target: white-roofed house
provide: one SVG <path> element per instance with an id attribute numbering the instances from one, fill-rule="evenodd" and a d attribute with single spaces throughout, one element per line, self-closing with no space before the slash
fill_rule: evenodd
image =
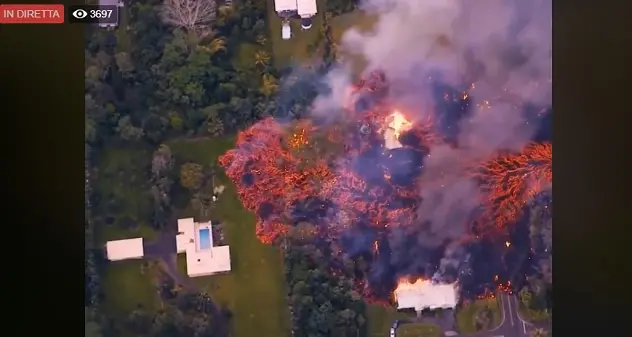
<path id="1" fill-rule="evenodd" d="M 214 245 L 213 230 L 211 222 L 196 223 L 193 218 L 178 219 L 178 234 L 173 238 L 168 238 L 178 254 L 182 253 L 186 255 L 186 264 L 187 274 L 191 277 L 207 276 L 219 273 L 229 272 L 231 269 L 231 263 L 229 245 L 217 246 Z M 149 245 L 147 247 L 147 251 L 145 253 L 145 244 L 142 238 L 136 238 L 132 239 L 108 241 L 105 246 L 107 258 L 111 261 L 118 261 L 122 260 L 143 258 L 147 252 L 151 257 Z"/>
<path id="2" fill-rule="evenodd" d="M 436 309 L 452 309 L 456 307 L 458 303 L 458 288 L 456 283 L 448 284 L 436 284 L 429 280 L 419 279 L 412 283 L 406 280 L 400 280 L 394 294 L 397 304 L 397 309 L 413 309 L 419 314 L 425 309 L 435 310 Z"/>
<path id="3" fill-rule="evenodd" d="M 275 10 L 279 16 L 283 16 L 285 14 L 289 12 L 295 12 L 291 14 L 294 14 L 297 10 L 297 1 L 295 0 L 275 0 Z"/>
<path id="4" fill-rule="evenodd" d="M 106 254 L 108 259 L 112 261 L 116 261 L 130 259 L 139 259 L 144 257 L 144 253 L 143 238 L 132 238 L 134 239 L 129 239 L 109 241 L 106 244 Z"/>
<path id="5" fill-rule="evenodd" d="M 211 222 L 200 223 L 195 222 L 193 218 L 178 219 L 178 234 L 176 237 L 176 242 L 177 252 L 186 254 L 187 268 L 187 273 L 190 277 L 205 276 L 230 271 L 231 267 L 229 246 L 214 246 L 213 234 Z"/>
<path id="6" fill-rule="evenodd" d="M 306 30 L 312 28 L 312 19 L 317 13 L 317 7 L 316 0 L 296 0 L 297 4 L 297 12 L 301 20 L 301 25 L 302 29 Z"/>

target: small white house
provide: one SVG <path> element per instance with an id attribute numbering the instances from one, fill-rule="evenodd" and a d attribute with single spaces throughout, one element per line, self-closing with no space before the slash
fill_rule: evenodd
<path id="1" fill-rule="evenodd" d="M 283 20 L 281 33 L 284 40 L 287 40 L 291 38 L 291 31 L 290 24 L 288 20 L 296 17 L 300 18 L 301 28 L 305 30 L 312 28 L 312 19 L 317 13 L 317 7 L 316 0 L 275 0 L 275 10 L 278 16 Z"/>
<path id="2" fill-rule="evenodd" d="M 289 40 L 291 37 L 291 27 L 289 21 L 284 21 L 282 24 L 282 39 L 285 40 Z"/>
<path id="3" fill-rule="evenodd" d="M 134 239 L 129 239 L 109 241 L 106 244 L 106 250 L 107 258 L 112 261 L 116 261 L 130 259 L 139 259 L 144 257 L 143 238 L 132 238 Z"/>
<path id="4" fill-rule="evenodd" d="M 231 263 L 229 246 L 214 246 L 212 226 L 211 222 L 198 223 L 192 218 L 178 219 L 178 233 L 174 238 L 177 254 L 186 254 L 186 264 L 187 274 L 191 277 L 207 276 L 219 273 L 228 272 L 231 270 Z M 111 261 L 117 261 L 129 259 L 139 259 L 145 257 L 142 237 L 131 239 L 108 241 L 105 247 L 107 259 Z"/>
<path id="5" fill-rule="evenodd" d="M 414 282 L 410 282 L 407 280 L 401 280 L 394 292 L 394 295 L 399 309 L 413 309 L 419 313 L 425 309 L 451 309 L 455 308 L 458 302 L 458 288 L 456 283 L 448 284 L 438 284 L 428 280 L 419 279 Z"/>
<path id="6" fill-rule="evenodd" d="M 204 223 L 196 223 L 193 218 L 178 219 L 178 234 L 176 237 L 177 252 L 186 254 L 187 268 L 187 274 L 191 277 L 205 276 L 231 271 L 231 264 L 229 246 L 214 246 L 213 238 L 213 234 L 210 222 Z"/>
<path id="7" fill-rule="evenodd" d="M 301 25 L 302 29 L 306 30 L 312 28 L 312 17 L 317 14 L 317 5 L 315 0 L 296 0 L 297 4 L 297 13 L 301 19 Z"/>

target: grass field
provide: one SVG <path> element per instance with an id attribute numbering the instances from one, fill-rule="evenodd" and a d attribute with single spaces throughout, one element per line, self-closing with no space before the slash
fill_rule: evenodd
<path id="1" fill-rule="evenodd" d="M 275 248 L 259 243 L 254 234 L 254 215 L 244 209 L 236 196 L 234 187 L 223 174 L 219 178 L 227 187 L 215 208 L 211 213 L 211 217 L 222 220 L 225 224 L 227 240 L 231 248 L 232 271 L 227 274 L 193 279 L 202 289 L 212 295 L 218 304 L 227 306 L 233 312 L 233 335 L 237 337 L 253 337 L 266 336 L 285 337 L 289 335 L 289 316 L 285 294 L 281 255 Z M 118 210 L 127 216 L 140 218 L 148 198 L 144 191 L 148 191 L 147 184 L 140 179 L 142 168 L 140 162 L 148 163 L 150 152 L 139 150 L 107 150 L 101 160 L 99 186 L 103 194 L 120 201 L 124 207 Z M 104 278 L 104 289 L 106 293 L 106 309 L 116 317 L 127 315 L 140 304 L 147 309 L 153 309 L 158 302 L 149 274 L 142 266 L 144 261 L 117 261 L 108 265 Z M 216 162 L 218 156 L 234 145 L 234 138 L 178 141 L 169 144 L 175 157 L 208 165 Z M 140 236 L 151 238 L 155 233 L 143 223 L 132 231 L 117 226 L 115 222 L 99 234 L 102 241 Z M 185 271 L 184 255 L 178 255 L 178 266 Z M 189 206 L 180 216 L 194 216 Z"/>
<path id="2" fill-rule="evenodd" d="M 276 66 L 282 67 L 295 62 L 299 63 L 310 58 L 307 48 L 317 37 L 319 30 L 322 25 L 322 20 L 326 5 L 324 0 L 317 1 L 318 13 L 313 19 L 313 25 L 311 29 L 304 31 L 301 29 L 299 19 L 294 19 L 290 20 L 292 33 L 292 38 L 288 40 L 282 40 L 281 35 L 282 22 L 275 11 L 274 0 L 267 0 L 268 21 L 269 37 L 272 42 L 274 61 Z"/>
<path id="3" fill-rule="evenodd" d="M 360 11 L 355 11 L 350 13 L 345 14 L 335 17 L 331 21 L 333 39 L 336 43 L 340 44 L 343 34 L 350 29 L 357 29 L 362 32 L 370 32 L 374 25 L 378 19 L 377 15 L 365 13 Z M 348 53 L 341 49 L 342 57 L 342 61 L 350 63 L 353 74 L 360 74 L 366 66 L 366 59 L 361 55 Z"/>
<path id="4" fill-rule="evenodd" d="M 101 196 L 101 201 L 97 208 L 97 213 L 105 217 L 105 222 L 98 225 L 97 240 L 104 245 L 105 241 L 138 237 L 152 239 L 156 234 L 144 221 L 147 217 L 149 211 L 148 184 L 143 169 L 145 164 L 149 161 L 150 151 L 142 149 L 121 149 L 111 148 L 103 153 L 99 160 L 99 172 L 96 181 L 96 186 Z M 123 318 L 140 305 L 147 309 L 151 310 L 156 303 L 155 291 L 150 278 L 143 270 L 142 265 L 147 262 L 140 260 L 129 260 L 112 263 L 108 265 L 103 276 L 103 289 L 106 295 L 105 303 L 105 310 L 114 317 Z M 123 227 L 124 219 L 136 225 Z"/>
<path id="5" fill-rule="evenodd" d="M 477 332 L 475 324 L 475 318 L 477 313 L 487 305 L 492 310 L 493 316 L 493 320 L 490 326 L 494 327 L 500 324 L 502 314 L 500 310 L 498 299 L 495 298 L 491 299 L 483 299 L 475 301 L 457 311 L 457 323 L 460 333 L 464 334 Z"/>
<path id="6" fill-rule="evenodd" d="M 397 337 L 438 337 L 442 336 L 442 332 L 440 328 L 436 326 L 429 324 L 405 324 L 400 327 L 397 331 Z"/>
<path id="7" fill-rule="evenodd" d="M 369 305 L 367 311 L 368 337 L 384 337 L 389 335 L 390 329 L 394 320 L 410 318 L 409 314 L 398 312 L 393 308 L 388 308 L 375 305 Z M 431 324 L 404 324 L 397 331 L 397 337 L 437 337 L 441 336 L 441 331 L 439 327 Z"/>
<path id="8" fill-rule="evenodd" d="M 281 40 L 281 29 L 282 21 L 274 10 L 274 0 L 268 0 L 268 25 L 270 37 L 272 42 L 275 65 L 281 67 L 294 63 L 300 63 L 309 59 L 312 55 L 308 50 L 308 46 L 314 42 L 318 37 L 326 5 L 326 1 L 318 1 L 318 13 L 314 19 L 312 28 L 307 31 L 302 31 L 298 19 L 290 20 L 293 34 L 292 38 L 288 40 Z M 370 31 L 377 20 L 377 16 L 358 11 L 341 15 L 331 19 L 331 23 L 334 41 L 339 42 L 344 32 L 351 28 L 355 28 L 366 32 Z M 346 54 L 343 59 L 351 62 L 353 71 L 357 73 L 361 71 L 365 66 L 365 62 L 363 57 L 358 55 Z"/>
<path id="9" fill-rule="evenodd" d="M 99 168 L 96 186 L 101 196 L 101 201 L 97 208 L 98 214 L 105 215 L 106 224 L 101 226 L 97 235 L 98 241 L 104 243 L 109 240 L 122 239 L 141 236 L 147 238 L 152 238 L 155 234 L 145 222 L 150 211 L 150 205 L 148 195 L 149 185 L 143 168 L 149 161 L 151 154 L 149 150 L 141 149 L 117 149 L 113 148 L 104 152 L 99 159 Z M 135 226 L 125 226 L 124 221 L 135 223 Z"/>
<path id="10" fill-rule="evenodd" d="M 281 253 L 272 246 L 261 244 L 255 237 L 255 219 L 253 214 L 245 210 L 236 195 L 234 187 L 223 174 L 218 178 L 227 186 L 211 213 L 211 217 L 224 221 L 227 239 L 231 249 L 232 271 L 226 275 L 199 278 L 195 280 L 203 289 L 207 289 L 220 303 L 228 305 L 234 315 L 233 329 L 235 337 L 250 337 L 267 336 L 284 337 L 289 335 L 289 313 L 286 301 Z M 234 146 L 234 139 L 203 139 L 180 141 L 169 144 L 175 156 L 207 165 L 217 162 L 217 157 Z M 181 214 L 185 216 L 193 214 Z"/>

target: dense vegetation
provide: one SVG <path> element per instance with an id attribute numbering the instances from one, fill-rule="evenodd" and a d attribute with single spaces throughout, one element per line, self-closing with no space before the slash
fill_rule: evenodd
<path id="1" fill-rule="evenodd" d="M 213 191 L 221 174 L 216 166 L 180 157 L 172 144 L 176 141 L 204 138 L 222 145 L 238 131 L 267 116 L 297 117 L 319 90 L 311 76 L 325 71 L 339 57 L 330 24 L 333 17 L 354 11 L 358 0 L 329 0 L 315 40 L 308 45 L 319 60 L 303 70 L 301 78 L 283 82 L 279 80 L 290 73 L 290 69 L 278 69 L 273 59 L 267 16 L 271 0 L 237 0 L 210 8 L 207 17 L 193 25 L 166 18 L 163 4 L 172 4 L 176 1 L 140 0 L 133 2 L 122 10 L 121 26 L 112 31 L 91 27 L 85 33 L 85 218 L 86 337 L 115 336 L 192 336 L 199 337 L 224 336 L 230 333 L 243 337 L 227 327 L 231 313 L 204 294 L 176 283 L 158 263 L 148 262 L 142 265 L 143 273 L 154 276 L 143 291 L 156 298 L 158 311 L 138 304 L 134 309 L 114 315 L 105 305 L 114 295 L 103 290 L 104 277 L 110 267 L 104 260 L 102 246 L 104 239 L 120 228 L 135 233 L 158 232 L 169 228 L 182 209 L 191 208 L 202 215 L 211 207 Z M 284 247 L 288 300 L 292 312 L 294 337 L 348 337 L 366 335 L 369 315 L 359 295 L 351 289 L 351 279 L 344 274 L 332 275 L 327 266 L 326 252 L 290 236 Z M 538 226 L 533 238 L 544 231 Z"/>
<path id="2" fill-rule="evenodd" d="M 286 277 L 289 289 L 289 301 L 292 308 L 293 326 L 295 336 L 316 337 L 320 336 L 343 337 L 360 336 L 365 330 L 365 305 L 358 293 L 352 289 L 353 280 L 345 275 L 341 274 L 333 275 L 330 269 L 329 261 L 324 252 L 315 245 L 305 244 L 288 244 L 285 254 L 286 268 Z"/>
<path id="3" fill-rule="evenodd" d="M 230 332 L 225 327 L 231 314 L 200 292 L 184 288 L 172 280 L 157 262 L 143 262 L 142 273 L 152 275 L 153 282 L 146 291 L 156 296 L 160 309 L 155 311 L 140 304 L 128 312 L 114 314 L 103 307 L 112 295 L 102 288 L 103 276 L 108 269 L 101 246 L 103 239 L 119 229 L 137 233 L 169 229 L 178 212 L 190 206 L 201 214 L 210 207 L 217 171 L 216 167 L 180 159 L 167 144 L 175 140 L 226 137 L 264 117 L 297 115 L 315 94 L 315 88 L 307 80 L 280 88 L 279 79 L 287 71 L 273 66 L 266 16 L 268 3 L 264 0 L 237 0 L 226 6 L 211 2 L 203 19 L 192 24 L 174 19 L 175 1 L 141 0 L 132 3 L 122 10 L 121 26 L 110 31 L 93 27 L 87 29 L 85 36 L 85 131 L 86 255 L 86 336 L 223 336 Z M 288 275 L 292 299 L 300 300 L 301 326 L 318 326 L 320 334 L 310 330 L 298 330 L 299 335 L 324 336 L 335 330 L 338 336 L 357 335 L 364 324 L 363 305 L 350 291 L 348 282 L 327 275 L 323 260 L 315 264 L 306 262 L 308 251 L 288 249 L 287 253 L 289 270 L 303 270 L 303 276 Z M 344 13 L 355 8 L 352 1 L 331 1 L 332 14 Z M 323 71 L 328 61 L 309 71 Z M 121 198 L 122 193 L 130 194 L 130 198 Z"/>

